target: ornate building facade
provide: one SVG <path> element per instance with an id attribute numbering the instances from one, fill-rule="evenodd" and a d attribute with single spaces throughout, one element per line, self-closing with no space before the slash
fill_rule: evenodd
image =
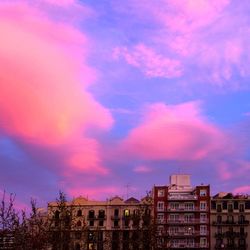
<path id="1" fill-rule="evenodd" d="M 48 206 L 48 212 L 53 224 L 51 232 L 56 237 L 55 242 L 61 241 L 65 240 L 65 245 L 62 246 L 63 249 L 73 249 L 78 250 L 82 249 L 91 250 L 103 250 L 107 249 L 118 250 L 138 249 L 139 247 L 146 250 L 150 248 L 151 241 L 150 243 L 149 227 L 151 223 L 151 199 L 145 198 L 140 201 L 132 197 L 126 200 L 124 200 L 118 196 L 105 201 L 93 201 L 83 197 L 79 197 L 65 204 L 63 209 L 59 202 L 51 202 Z M 60 218 L 62 218 L 63 211 L 64 209 L 70 218 L 68 222 L 65 216 L 63 218 L 63 227 Z M 54 244 L 51 249 L 59 249 L 58 245 Z M 64 233 L 64 237 L 59 239 L 59 238 Z"/>
<path id="2" fill-rule="evenodd" d="M 219 193 L 211 198 L 211 241 L 212 249 L 223 249 L 244 250 L 249 249 L 250 237 L 250 227 L 249 223 L 250 219 L 250 197 L 247 195 L 233 195 L 230 193 Z"/>

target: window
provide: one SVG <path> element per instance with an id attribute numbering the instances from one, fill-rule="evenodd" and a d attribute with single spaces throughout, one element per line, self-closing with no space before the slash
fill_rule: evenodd
<path id="1" fill-rule="evenodd" d="M 170 205 L 169 205 L 171 210 L 178 210 L 179 208 L 179 203 L 177 203 L 171 202 Z"/>
<path id="2" fill-rule="evenodd" d="M 239 210 L 240 212 L 244 212 L 245 210 L 244 203 L 240 203 L 239 206 Z"/>
<path id="3" fill-rule="evenodd" d="M 194 210 L 194 203 L 185 203 L 184 208 L 185 206 L 185 210 L 192 210 L 190 211 Z"/>
<path id="4" fill-rule="evenodd" d="M 224 211 L 225 210 L 227 209 L 227 201 L 223 201 L 222 206 Z"/>
<path id="5" fill-rule="evenodd" d="M 204 237 L 200 238 L 200 246 L 202 247 L 206 247 L 207 245 L 207 238 L 202 238 Z"/>
<path id="6" fill-rule="evenodd" d="M 228 212 L 233 212 L 233 205 L 234 204 L 230 203 L 228 205 Z"/>
<path id="7" fill-rule="evenodd" d="M 81 239 L 82 235 L 82 233 L 78 231 L 75 233 L 75 238 L 77 239 Z"/>
<path id="8" fill-rule="evenodd" d="M 203 197 L 207 196 L 207 190 L 205 189 L 201 189 L 200 192 L 200 196 Z"/>
<path id="9" fill-rule="evenodd" d="M 233 223 L 234 221 L 234 217 L 232 215 L 228 215 L 230 216 L 227 216 L 227 219 L 228 223 Z"/>
<path id="10" fill-rule="evenodd" d="M 169 230 L 169 232 L 171 235 L 178 234 L 179 230 L 179 228 L 177 227 L 170 227 Z"/>
<path id="11" fill-rule="evenodd" d="M 245 219 L 245 216 L 244 215 L 240 215 L 239 218 L 238 223 L 239 221 L 239 225 L 240 224 L 244 223 Z"/>
<path id="12" fill-rule="evenodd" d="M 130 215 L 130 210 L 129 209 L 125 209 L 124 211 L 124 215 L 125 217 L 129 217 Z"/>
<path id="13" fill-rule="evenodd" d="M 200 222 L 202 222 L 206 223 L 207 221 L 207 214 L 203 213 L 201 213 L 200 216 Z"/>
<path id="14" fill-rule="evenodd" d="M 89 232 L 88 235 L 88 239 L 89 241 L 93 241 L 94 240 L 94 236 L 93 232 Z"/>
<path id="15" fill-rule="evenodd" d="M 119 209 L 115 209 L 114 212 L 114 216 L 117 217 L 119 216 Z"/>
<path id="16" fill-rule="evenodd" d="M 158 192 L 158 197 L 164 197 L 165 195 L 165 190 L 163 189 L 159 189 Z"/>
<path id="17" fill-rule="evenodd" d="M 89 222 L 89 226 L 92 227 L 94 226 L 94 220 L 90 220 Z"/>
<path id="18" fill-rule="evenodd" d="M 105 217 L 105 211 L 103 210 L 99 210 L 98 218 L 100 219 L 104 219 Z"/>
<path id="19" fill-rule="evenodd" d="M 184 221 L 187 222 L 194 222 L 194 214 L 184 214 Z"/>
<path id="20" fill-rule="evenodd" d="M 60 212 L 57 210 L 55 213 L 55 219 L 59 219 Z"/>
<path id="21" fill-rule="evenodd" d="M 223 227 L 219 226 L 217 228 L 217 234 L 222 234 L 222 228 Z"/>
<path id="22" fill-rule="evenodd" d="M 217 223 L 222 223 L 222 216 L 218 215 L 220 216 L 217 216 Z"/>
<path id="23" fill-rule="evenodd" d="M 88 219 L 94 219 L 95 217 L 95 211 L 94 210 L 90 210 L 89 213 L 88 217 L 90 218 Z"/>
<path id="24" fill-rule="evenodd" d="M 238 209 L 238 201 L 234 201 L 234 209 Z"/>
<path id="25" fill-rule="evenodd" d="M 82 210 L 78 210 L 77 213 L 78 218 L 79 217 L 82 216 Z"/>
<path id="26" fill-rule="evenodd" d="M 222 212 L 222 205 L 221 204 L 217 204 L 217 212 Z"/>
<path id="27" fill-rule="evenodd" d="M 75 246 L 75 250 L 80 250 L 80 248 L 81 248 L 79 243 L 78 242 Z"/>
<path id="28" fill-rule="evenodd" d="M 205 201 L 201 201 L 200 204 L 200 210 L 207 210 L 207 202 Z"/>
<path id="29" fill-rule="evenodd" d="M 129 227 L 130 222 L 129 219 L 125 219 L 124 223 L 125 227 Z"/>
<path id="30" fill-rule="evenodd" d="M 78 221 L 77 223 L 77 227 L 81 227 L 82 224 L 81 221 Z"/>
<path id="31" fill-rule="evenodd" d="M 119 222 L 120 221 L 116 220 L 114 222 L 114 227 L 119 227 Z"/>
<path id="32" fill-rule="evenodd" d="M 186 235 L 190 235 L 194 233 L 194 227 L 190 227 L 192 226 L 188 227 L 184 227 L 184 232 Z"/>
<path id="33" fill-rule="evenodd" d="M 179 221 L 179 214 L 170 214 L 169 217 L 169 221 Z"/>
<path id="34" fill-rule="evenodd" d="M 164 211 L 164 202 L 160 201 L 158 201 L 157 204 L 157 211 Z"/>
<path id="35" fill-rule="evenodd" d="M 245 231 L 244 227 L 240 227 L 240 234 L 243 235 L 244 235 Z"/>
<path id="36" fill-rule="evenodd" d="M 194 247 L 194 239 L 188 239 L 187 242 L 187 246 L 190 247 Z"/>
<path id="37" fill-rule="evenodd" d="M 239 246 L 243 246 L 247 244 L 246 243 L 245 239 L 241 239 L 243 238 L 239 239 Z"/>
<path id="38" fill-rule="evenodd" d="M 162 213 L 158 213 L 157 215 L 157 219 L 158 223 L 164 223 L 164 214 Z"/>
<path id="39" fill-rule="evenodd" d="M 207 233 L 207 226 L 205 225 L 201 225 L 200 228 L 200 234 L 202 235 L 206 235 Z"/>
<path id="40" fill-rule="evenodd" d="M 157 226 L 157 231 L 158 235 L 162 235 L 164 231 L 164 226 Z"/>
<path id="41" fill-rule="evenodd" d="M 102 227 L 104 226 L 104 221 L 103 220 L 99 220 L 99 226 Z"/>

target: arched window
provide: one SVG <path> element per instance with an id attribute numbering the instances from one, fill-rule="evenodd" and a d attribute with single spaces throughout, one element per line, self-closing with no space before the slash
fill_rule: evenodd
<path id="1" fill-rule="evenodd" d="M 239 218 L 239 223 L 244 223 L 245 219 L 245 216 L 244 215 L 240 215 Z"/>
<path id="2" fill-rule="evenodd" d="M 82 210 L 79 209 L 77 212 L 77 216 L 79 217 L 82 216 Z"/>
<path id="3" fill-rule="evenodd" d="M 100 219 L 104 219 L 105 217 L 105 211 L 103 210 L 99 210 L 99 212 L 98 216 Z"/>
<path id="4" fill-rule="evenodd" d="M 95 211 L 94 210 L 90 210 L 89 213 L 89 219 L 94 219 L 95 217 Z"/>
<path id="5" fill-rule="evenodd" d="M 55 212 L 55 219 L 59 219 L 60 212 L 57 210 Z"/>

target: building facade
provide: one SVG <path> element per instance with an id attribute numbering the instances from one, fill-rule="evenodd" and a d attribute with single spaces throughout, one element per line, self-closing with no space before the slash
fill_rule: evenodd
<path id="1" fill-rule="evenodd" d="M 181 249 L 185 248 L 192 249 L 210 249 L 210 193 L 210 189 L 209 185 L 203 185 L 192 187 L 190 181 L 190 175 L 172 175 L 170 178 L 170 184 L 166 186 L 153 186 L 154 215 L 158 233 L 158 247 L 161 249 Z"/>
<path id="2" fill-rule="evenodd" d="M 247 195 L 233 195 L 230 193 L 219 193 L 211 198 L 211 241 L 212 249 L 223 249 L 244 250 L 249 249 L 250 237 L 250 227 L 249 223 L 250 219 L 250 197 Z"/>
<path id="3" fill-rule="evenodd" d="M 53 202 L 49 203 L 48 208 L 49 217 L 52 218 L 53 224 L 51 232 L 59 237 L 62 234 L 68 233 L 67 239 L 57 238 L 54 245 L 52 243 L 52 249 L 57 249 L 59 248 L 57 244 L 58 240 L 63 241 L 65 240 L 65 245 L 61 248 L 65 249 L 86 250 L 103 250 L 108 249 L 117 250 L 140 249 L 150 250 L 150 238 L 149 231 L 144 229 L 148 228 L 151 223 L 151 209 L 152 211 L 151 199 L 145 198 L 140 201 L 134 198 L 124 200 L 118 196 L 105 201 L 93 201 L 83 197 L 79 197 L 65 204 L 67 205 L 62 209 L 60 204 L 57 202 Z M 63 228 L 59 222 L 64 210 L 68 212 L 65 213 L 70 214 L 71 220 L 65 228 L 65 222 Z M 66 221 L 64 215 L 64 221 Z"/>

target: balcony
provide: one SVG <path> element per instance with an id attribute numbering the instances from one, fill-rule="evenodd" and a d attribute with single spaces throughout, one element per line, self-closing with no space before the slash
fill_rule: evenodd
<path id="1" fill-rule="evenodd" d="M 234 232 L 226 231 L 228 232 L 219 233 L 215 233 L 215 237 L 218 238 L 246 238 L 247 236 L 247 232 L 243 233 L 239 232 Z"/>
<path id="2" fill-rule="evenodd" d="M 229 220 L 225 221 L 214 221 L 213 220 L 212 225 L 236 225 L 236 222 L 232 221 L 227 221 Z"/>
<path id="3" fill-rule="evenodd" d="M 207 209 L 200 209 L 199 207 L 187 208 L 183 207 L 175 208 L 167 207 L 167 211 L 174 212 L 205 212 L 209 210 Z"/>
<path id="4" fill-rule="evenodd" d="M 115 216 L 111 216 L 111 220 L 120 220 L 120 216 L 118 215 L 113 215 Z"/>
<path id="5" fill-rule="evenodd" d="M 200 235 L 200 231 L 186 232 L 180 231 L 178 232 L 168 232 L 168 234 L 166 234 L 170 237 L 174 237 L 172 238 L 177 237 L 186 237 L 184 238 L 189 237 L 194 237 Z"/>
<path id="6" fill-rule="evenodd" d="M 209 248 L 209 245 L 208 244 L 206 245 L 198 243 L 180 243 L 175 244 L 169 243 L 171 244 L 167 244 L 167 248 L 169 249 L 184 248 L 182 249 L 194 248 L 198 249 Z"/>
<path id="7" fill-rule="evenodd" d="M 196 200 L 198 199 L 197 195 L 169 195 L 168 198 L 170 200 Z"/>
<path id="8" fill-rule="evenodd" d="M 203 219 L 202 222 L 201 221 L 200 219 L 194 219 L 186 220 L 182 219 L 176 220 L 172 220 L 168 219 L 166 223 L 171 224 L 190 224 L 205 223 Z"/>
<path id="9" fill-rule="evenodd" d="M 249 225 L 249 221 L 245 220 L 246 221 L 231 221 L 225 220 L 227 221 L 214 221 L 213 220 L 212 225 L 216 225 L 214 226 L 219 225 L 240 225 L 238 226 L 243 225 Z"/>
<path id="10" fill-rule="evenodd" d="M 96 216 L 96 220 L 106 220 L 106 215 L 101 215 L 103 216 Z"/>
<path id="11" fill-rule="evenodd" d="M 241 225 L 249 225 L 249 221 L 247 220 L 243 220 L 245 221 L 238 221 L 238 224 Z"/>

